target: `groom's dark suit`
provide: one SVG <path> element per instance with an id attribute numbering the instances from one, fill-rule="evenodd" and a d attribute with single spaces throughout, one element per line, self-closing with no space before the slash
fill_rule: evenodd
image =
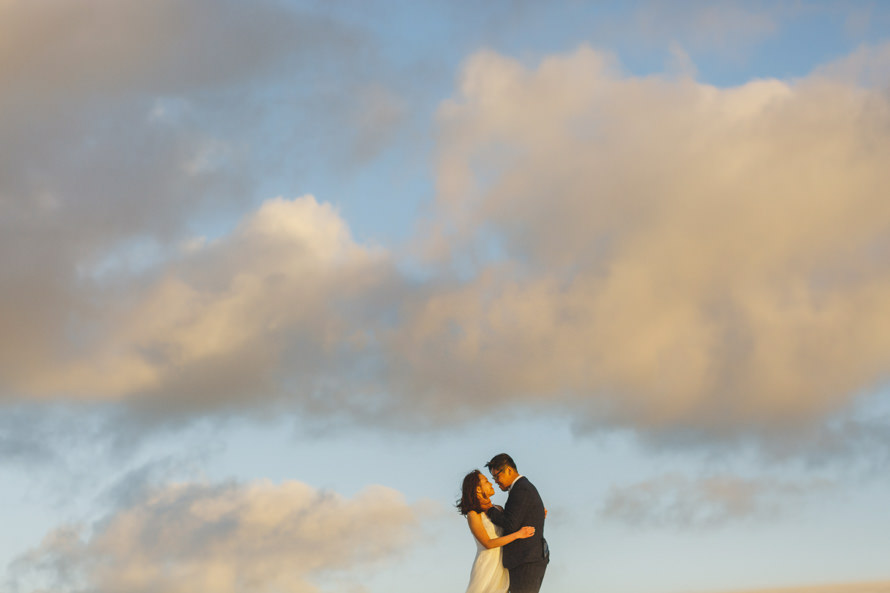
<path id="1" fill-rule="evenodd" d="M 505 535 L 515 532 L 524 526 L 533 526 L 536 534 L 529 538 L 517 539 L 503 547 L 503 565 L 510 573 L 510 593 L 538 593 L 549 558 L 549 553 L 544 535 L 545 508 L 536 487 L 526 478 L 520 475 L 511 485 L 507 501 L 503 511 L 498 507 L 492 507 L 487 512 L 492 522 L 502 528 Z"/>

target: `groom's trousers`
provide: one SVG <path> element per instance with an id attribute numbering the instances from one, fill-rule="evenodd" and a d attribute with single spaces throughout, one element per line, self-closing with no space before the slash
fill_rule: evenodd
<path id="1" fill-rule="evenodd" d="M 547 559 L 537 562 L 521 564 L 513 568 L 509 569 L 510 581 L 510 593 L 538 593 L 540 589 L 548 563 Z"/>

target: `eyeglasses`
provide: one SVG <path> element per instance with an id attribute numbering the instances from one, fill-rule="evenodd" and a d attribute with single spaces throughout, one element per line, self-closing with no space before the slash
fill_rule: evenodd
<path id="1" fill-rule="evenodd" d="M 498 470 L 491 469 L 490 472 L 493 478 L 496 480 L 498 479 L 499 475 L 505 471 L 505 468 L 502 468 Z"/>

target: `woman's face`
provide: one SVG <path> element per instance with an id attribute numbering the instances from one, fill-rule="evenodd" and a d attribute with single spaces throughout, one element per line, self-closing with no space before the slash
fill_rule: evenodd
<path id="1" fill-rule="evenodd" d="M 489 481 L 484 475 L 480 473 L 479 478 L 479 491 L 480 499 L 489 499 L 495 492 L 493 487 Z"/>

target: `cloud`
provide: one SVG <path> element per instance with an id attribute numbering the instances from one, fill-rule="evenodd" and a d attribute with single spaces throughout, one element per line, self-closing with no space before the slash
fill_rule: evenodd
<path id="1" fill-rule="evenodd" d="M 191 90 L 225 85 L 267 75 L 273 67 L 293 67 L 321 48 L 339 54 L 352 51 L 361 43 L 359 34 L 319 13 L 302 12 L 273 1 L 260 0 L 249 7 L 229 0 L 223 2 L 170 0 L 152 2 L 96 0 L 85 6 L 62 2 L 34 3 L 5 2 L 0 8 L 2 31 L 0 46 L 0 80 L 11 84 L 17 94 L 29 92 L 53 102 L 82 94 L 90 96 L 140 92 L 173 96 Z"/>
<path id="2" fill-rule="evenodd" d="M 571 415 L 580 430 L 625 427 L 655 438 L 701 440 L 833 438 L 849 430 L 820 433 L 826 420 L 841 415 L 887 379 L 890 336 L 880 322 L 890 318 L 890 208 L 885 197 L 890 122 L 887 95 L 848 73 L 877 71 L 884 49 L 853 56 L 796 81 L 758 80 L 727 89 L 696 82 L 683 55 L 682 77 L 624 74 L 616 58 L 583 46 L 573 53 L 546 57 L 534 68 L 491 51 L 478 52 L 465 64 L 455 97 L 442 103 L 439 113 L 434 227 L 417 240 L 432 257 L 416 278 L 397 272 L 401 255 L 358 244 L 335 209 L 312 197 L 271 199 L 244 217 L 237 229 L 214 240 L 157 241 L 181 236 L 161 226 L 185 224 L 189 208 L 175 205 L 195 175 L 206 192 L 226 177 L 215 177 L 232 146 L 201 137 L 170 157 L 167 143 L 182 140 L 173 123 L 189 111 L 189 101 L 152 99 L 145 130 L 161 129 L 152 166 L 133 165 L 133 178 L 163 197 L 159 209 L 143 194 L 122 206 L 97 187 L 112 177 L 98 175 L 81 190 L 37 184 L 0 203 L 9 233 L 0 234 L 3 304 L 0 308 L 2 392 L 7 399 L 111 402 L 146 424 L 228 411 L 268 413 L 270 409 L 298 409 L 308 420 L 336 417 L 371 425 L 437 426 L 500 410 L 546 409 Z M 399 117 L 400 103 L 383 88 L 370 86 L 372 101 L 363 116 L 371 152 L 381 136 L 378 124 Z M 159 248 L 155 256 L 142 254 L 140 239 Z M 117 151 L 121 166 L 138 160 Z M 867 441 L 881 442 L 870 424 Z"/>
<path id="3" fill-rule="evenodd" d="M 357 56 L 369 53 L 369 43 L 362 33 L 319 14 L 305 14 L 273 1 L 259 0 L 248 8 L 237 2 L 163 0 L 151 2 L 97 0 L 88 4 L 4 2 L 0 9 L 0 83 L 7 90 L 0 99 L 0 135 L 3 139 L 0 214 L 19 214 L 19 223 L 59 223 L 46 212 L 51 209 L 68 224 L 91 224 L 90 231 L 105 239 L 111 226 L 118 235 L 156 229 L 150 223 L 190 210 L 212 179 L 205 167 L 194 168 L 214 146 L 217 154 L 229 151 L 243 169 L 252 164 L 243 149 L 257 139 L 251 131 L 265 124 L 262 114 L 274 110 L 267 100 L 256 100 L 271 84 L 286 85 L 297 79 L 319 82 L 322 70 L 332 77 L 356 69 Z M 65 231 L 84 241 L 77 227 Z M 281 111 L 275 114 L 276 126 L 282 127 Z M 297 92 L 289 111 L 300 105 Z M 221 176 L 231 183 L 238 175 Z M 222 185 L 211 188 L 225 195 Z"/>
<path id="4" fill-rule="evenodd" d="M 661 476 L 626 486 L 612 488 L 600 512 L 602 517 L 632 525 L 653 528 L 669 527 L 682 529 L 721 526 L 734 521 L 757 519 L 768 519 L 787 511 L 812 492 L 831 488 L 833 484 L 823 480 L 800 482 L 762 478 L 751 479 L 732 476 L 715 476 L 693 479 L 677 474 L 666 474 Z"/>
<path id="5" fill-rule="evenodd" d="M 583 424 L 628 426 L 650 434 L 691 433 L 713 438 L 795 433 L 849 407 L 860 394 L 887 379 L 890 341 L 881 320 L 890 319 L 890 207 L 887 200 L 890 110 L 886 93 L 817 74 L 797 81 L 759 80 L 724 90 L 693 81 L 623 75 L 610 57 L 583 46 L 572 54 L 548 57 L 534 70 L 493 52 L 478 53 L 466 64 L 457 96 L 441 105 L 438 171 L 439 233 L 430 240 L 462 269 L 468 280 L 445 285 L 406 306 L 401 331 L 390 343 L 400 360 L 407 361 L 409 391 L 485 410 L 526 401 L 568 406 Z"/>
<path id="6" fill-rule="evenodd" d="M 273 399 L 287 393 L 311 399 L 322 384 L 333 379 L 348 362 L 351 349 L 362 350 L 365 307 L 371 308 L 375 290 L 393 274 L 386 252 L 354 243 L 343 220 L 330 205 L 318 203 L 311 195 L 291 200 L 280 198 L 269 200 L 247 218 L 231 234 L 208 243 L 192 243 L 178 259 L 130 286 L 128 293 L 115 289 L 95 296 L 103 305 L 97 315 L 69 328 L 74 335 L 68 351 L 35 373 L 22 377 L 17 390 L 38 398 L 66 397 L 90 401 L 138 400 L 146 413 L 166 416 L 257 404 L 257 399 Z"/>
<path id="7" fill-rule="evenodd" d="M 67 525 L 49 533 L 38 547 L 20 556 L 13 564 L 11 584 L 17 589 L 34 584 L 47 584 L 54 591 L 163 591 L 167 593 L 206 590 L 222 593 L 246 590 L 297 593 L 319 591 L 315 583 L 326 574 L 339 574 L 356 583 L 377 566 L 396 557 L 417 532 L 417 511 L 406 503 L 398 492 L 379 486 L 370 486 L 350 499 L 293 481 L 279 483 L 261 481 L 246 484 L 236 483 L 214 484 L 192 483 L 174 484 L 148 492 L 140 499 L 111 513 L 88 528 Z"/>
<path id="8" fill-rule="evenodd" d="M 251 3 L 166 0 L 150 2 L 100 0 L 84 4 L 0 2 L 0 187 L 0 346 L 0 372 L 14 385 L 58 356 L 65 325 L 90 318 L 106 280 L 118 285 L 150 263 L 176 255 L 174 246 L 200 216 L 203 229 L 255 205 L 257 181 L 293 168 L 294 156 L 317 137 L 335 137 L 318 131 L 325 121 L 339 121 L 342 110 L 352 111 L 352 105 L 312 107 L 327 95 L 348 96 L 352 84 L 363 84 L 379 70 L 367 34 L 321 13 L 305 13 L 272 0 Z M 367 124 L 368 141 L 379 149 L 386 139 L 383 123 Z M 117 274 L 100 277 L 87 273 L 111 262 L 122 262 Z M 269 102 L 270 87 L 292 89 L 287 100 Z M 355 139 L 348 133 L 337 138 L 346 146 Z M 16 390 L 0 388 L 0 397 L 13 397 Z M 382 99 L 378 111 L 395 117 Z M 314 86 L 326 81 L 325 93 Z"/>
<path id="9" fill-rule="evenodd" d="M 869 88 L 879 89 L 884 88 L 890 83 L 890 43 L 875 45 L 862 45 L 850 54 L 820 67 L 815 71 L 814 75 L 823 77 L 829 81 L 842 82 L 849 85 L 860 85 Z"/>

